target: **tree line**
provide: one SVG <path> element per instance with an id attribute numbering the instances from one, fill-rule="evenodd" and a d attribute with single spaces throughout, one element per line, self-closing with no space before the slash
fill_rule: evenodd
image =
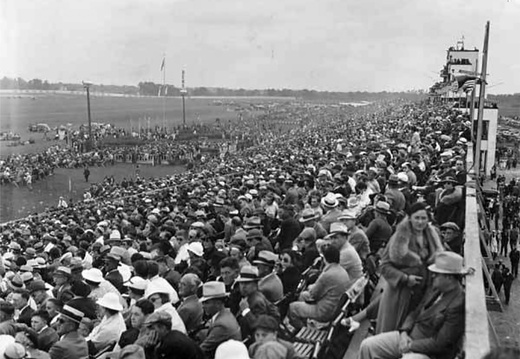
<path id="1" fill-rule="evenodd" d="M 369 92 L 363 91 L 345 92 L 318 91 L 305 89 L 301 90 L 285 89 L 232 89 L 220 87 L 191 87 L 187 89 L 187 96 L 196 97 L 202 96 L 225 97 L 260 97 L 292 97 L 300 99 L 309 100 L 352 101 L 372 101 L 384 99 L 389 100 L 400 98 L 408 98 L 412 100 L 420 97 L 423 95 L 422 91 L 392 92 L 383 91 L 381 92 Z M 148 81 L 144 82 L 140 82 L 135 86 L 126 86 L 95 84 L 91 86 L 91 91 L 98 92 L 146 96 L 161 96 L 176 97 L 181 95 L 181 88 L 168 84 L 164 85 Z M 37 90 L 64 91 L 83 91 L 83 85 L 75 83 L 52 83 L 46 80 L 36 78 L 27 81 L 20 77 L 14 78 L 4 77 L 0 79 L 0 89 Z"/>

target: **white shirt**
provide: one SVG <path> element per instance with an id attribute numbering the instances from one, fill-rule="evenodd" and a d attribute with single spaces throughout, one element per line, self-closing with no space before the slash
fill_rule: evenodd
<path id="1" fill-rule="evenodd" d="M 118 341 L 122 333 L 126 330 L 126 326 L 123 317 L 121 313 L 118 313 L 109 317 L 105 316 L 103 318 L 99 325 L 95 327 L 87 339 L 87 341 L 91 340 L 98 350 L 104 348 L 110 344 Z"/>

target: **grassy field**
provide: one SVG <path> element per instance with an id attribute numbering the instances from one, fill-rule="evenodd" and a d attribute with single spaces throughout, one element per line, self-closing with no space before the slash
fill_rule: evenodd
<path id="1" fill-rule="evenodd" d="M 52 128 L 62 125 L 71 124 L 73 129 L 77 129 L 82 124 L 88 124 L 87 113 L 86 96 L 79 95 L 45 94 L 41 93 L 22 97 L 4 95 L 0 97 L 0 131 L 10 131 L 20 134 L 22 141 L 35 140 L 35 144 L 13 147 L 8 147 L 6 141 L 0 142 L 0 155 L 4 156 L 13 153 L 25 153 L 38 152 L 47 146 L 55 143 L 55 141 L 45 141 L 43 133 L 32 133 L 28 131 L 28 125 L 38 123 L 46 123 Z M 163 125 L 163 98 L 117 97 L 106 97 L 91 96 L 91 113 L 93 122 L 109 123 L 121 128 L 138 130 L 140 122 L 141 128 L 145 128 L 149 124 L 143 119 L 150 118 L 150 126 Z M 223 105 L 217 106 L 212 98 L 186 98 L 186 121 L 188 125 L 195 123 L 214 123 L 217 117 L 224 121 L 237 119 L 238 115 L 234 108 Z M 164 102 L 166 126 L 176 126 L 182 123 L 182 100 L 178 98 L 166 98 Z M 243 98 L 241 99 L 226 99 L 225 102 L 230 101 L 237 103 L 265 103 L 273 99 Z"/>
<path id="2" fill-rule="evenodd" d="M 0 186 L 0 223 L 19 218 L 25 217 L 30 214 L 44 211 L 46 207 L 57 205 L 59 197 L 62 196 L 67 199 L 71 198 L 75 201 L 81 201 L 84 192 L 90 185 L 85 182 L 82 169 L 57 169 L 54 175 L 34 183 L 32 191 L 25 187 L 16 188 L 14 185 Z M 91 173 L 89 182 L 101 182 L 105 176 L 113 175 L 116 181 L 119 182 L 125 177 L 130 178 L 135 178 L 135 166 L 127 164 L 115 164 L 117 165 L 106 167 L 90 167 Z M 150 166 L 140 165 L 140 175 L 142 178 L 157 177 L 162 177 L 184 171 L 184 166 Z M 71 191 L 69 191 L 69 178 L 70 180 L 70 187 Z"/>

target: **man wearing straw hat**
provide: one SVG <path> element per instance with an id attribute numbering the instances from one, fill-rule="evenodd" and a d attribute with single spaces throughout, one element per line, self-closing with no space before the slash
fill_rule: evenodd
<path id="1" fill-rule="evenodd" d="M 223 282 L 211 281 L 204 284 L 202 289 L 203 295 L 200 301 L 207 316 L 211 318 L 210 325 L 205 338 L 202 342 L 200 346 L 205 355 L 209 358 L 213 357 L 216 349 L 221 343 L 231 339 L 238 340 L 242 340 L 240 327 L 235 317 L 228 308 L 225 308 L 225 302 L 228 295 L 225 289 L 225 285 Z"/>
<path id="2" fill-rule="evenodd" d="M 78 332 L 79 325 L 84 316 L 84 313 L 71 305 L 64 305 L 63 309 L 60 312 L 58 319 L 58 327 L 57 332 L 61 337 L 60 341 L 57 342 L 50 348 L 49 353 L 51 359 L 84 359 L 88 358 L 88 346 L 86 341 Z"/>
<path id="3" fill-rule="evenodd" d="M 379 358 L 383 359 L 430 358 L 441 359 L 452 358 L 456 352 L 458 343 L 464 333 L 464 315 L 465 311 L 464 302 L 465 294 L 459 279 L 468 272 L 463 266 L 463 257 L 453 252 L 444 251 L 437 254 L 434 264 L 428 267 L 433 277 L 432 290 L 427 293 L 422 301 L 414 311 L 409 314 L 399 331 L 386 332 L 366 339 L 361 343 L 359 359 Z"/>

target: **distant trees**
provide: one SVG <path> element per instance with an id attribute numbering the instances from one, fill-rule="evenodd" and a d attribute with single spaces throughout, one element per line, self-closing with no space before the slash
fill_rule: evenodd
<path id="1" fill-rule="evenodd" d="M 284 89 L 245 89 L 243 88 L 235 89 L 216 87 L 193 87 L 188 89 L 188 96 L 196 97 L 197 96 L 242 97 L 246 96 L 251 97 L 265 96 L 274 97 L 293 97 L 305 100 L 352 101 L 361 101 L 390 100 L 401 98 L 406 98 L 412 100 L 416 100 L 423 96 L 420 92 L 415 91 L 401 92 L 362 92 L 358 91 L 354 92 L 339 92 L 319 91 L 306 89 L 300 90 Z M 91 87 L 91 91 L 96 92 L 148 96 L 161 96 L 176 97 L 181 95 L 180 88 L 170 85 L 164 85 L 148 81 L 137 83 L 137 86 L 124 86 L 96 84 Z M 50 83 L 46 80 L 42 80 L 37 78 L 26 81 L 20 77 L 14 78 L 4 77 L 0 79 L 0 89 L 41 90 L 50 90 L 83 91 L 83 84 L 74 83 Z"/>

